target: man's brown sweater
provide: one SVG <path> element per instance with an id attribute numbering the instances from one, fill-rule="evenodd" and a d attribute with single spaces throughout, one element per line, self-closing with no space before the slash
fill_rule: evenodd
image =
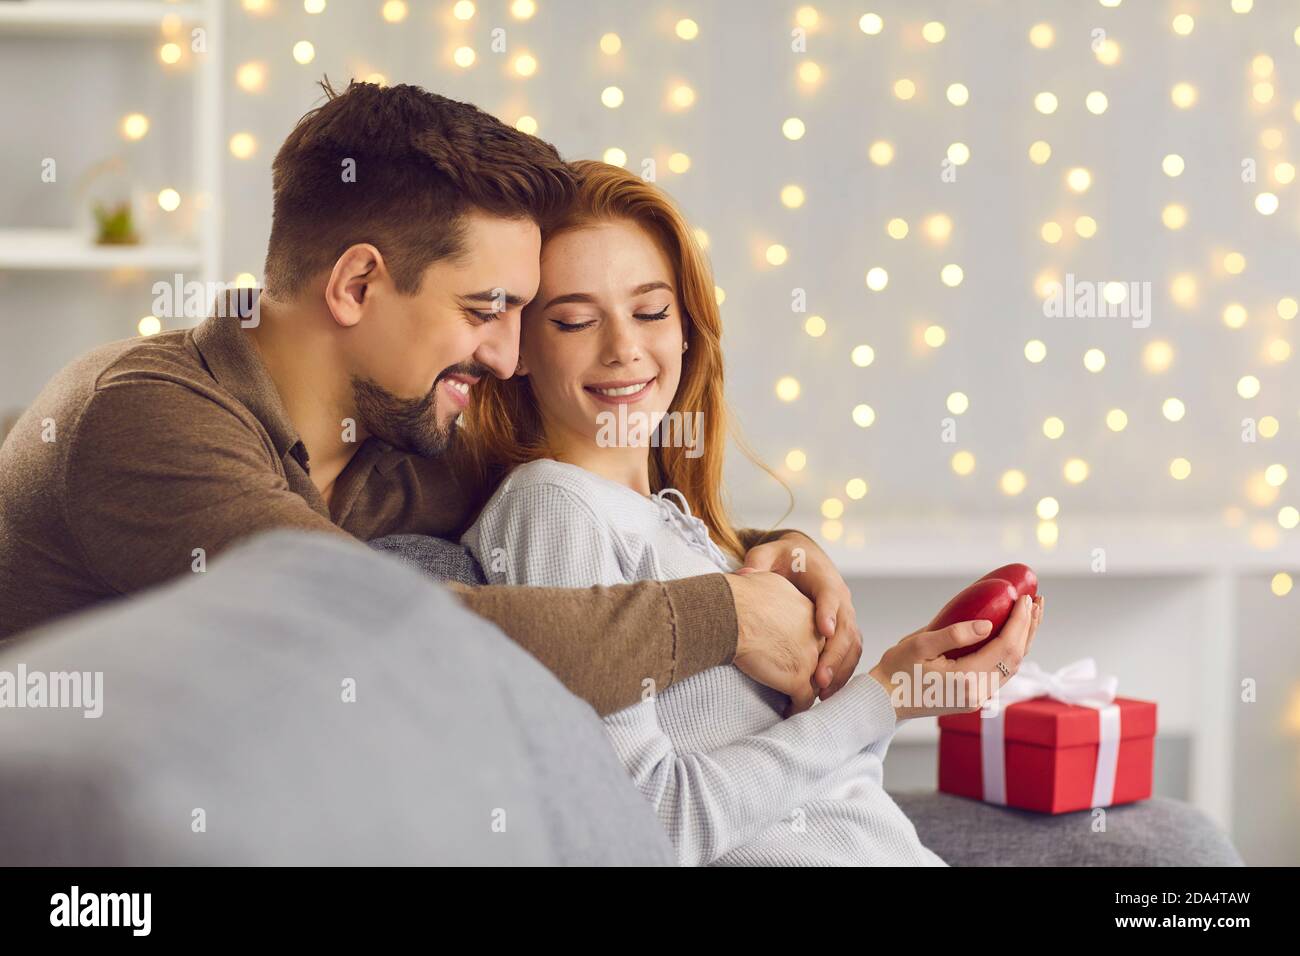
<path id="1" fill-rule="evenodd" d="M 100 346 L 65 367 L 38 395 L 0 446 L 0 640 L 51 618 L 200 569 L 240 538 L 271 528 L 298 528 L 368 540 L 390 533 L 422 533 L 456 540 L 471 519 L 474 500 L 447 462 L 401 452 L 372 436 L 362 444 L 335 483 L 328 506 L 310 479 L 308 457 L 263 362 L 236 318 L 211 317 L 195 328 Z M 493 621 L 603 715 L 637 701 L 646 677 L 662 688 L 709 667 L 731 661 L 736 646 L 737 621 L 731 592 L 721 574 L 675 581 L 577 589 L 454 586 L 468 608 Z"/>

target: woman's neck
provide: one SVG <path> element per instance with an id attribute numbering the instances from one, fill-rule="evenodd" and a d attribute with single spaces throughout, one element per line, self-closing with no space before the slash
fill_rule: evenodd
<path id="1" fill-rule="evenodd" d="M 649 476 L 649 449 L 638 447 L 598 447 L 588 440 L 578 439 L 566 442 L 550 442 L 556 460 L 575 465 L 629 488 L 644 496 L 651 495 Z"/>

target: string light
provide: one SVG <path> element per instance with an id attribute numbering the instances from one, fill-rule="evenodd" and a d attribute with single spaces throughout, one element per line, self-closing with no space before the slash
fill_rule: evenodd
<path id="1" fill-rule="evenodd" d="M 869 367 L 874 361 L 875 353 L 871 346 L 863 344 L 854 347 L 850 355 L 851 360 L 854 365 L 858 367 Z"/>
<path id="2" fill-rule="evenodd" d="M 236 72 L 236 84 L 245 91 L 252 93 L 260 92 L 264 87 L 266 75 L 266 67 L 262 62 L 250 61 L 239 66 Z"/>
<path id="3" fill-rule="evenodd" d="M 1027 486 L 1027 479 L 1023 471 L 1016 469 L 1009 469 L 1002 474 L 999 483 L 1000 489 L 1007 496 L 1016 496 L 1022 493 Z"/>
<path id="4" fill-rule="evenodd" d="M 120 127 L 123 136 L 128 140 L 137 141 L 143 138 L 148 132 L 150 124 L 148 118 L 142 113 L 129 113 L 123 119 Z"/>
<path id="5" fill-rule="evenodd" d="M 311 63 L 315 57 L 315 50 L 314 45 L 309 41 L 303 40 L 295 43 L 292 49 L 292 55 L 294 60 L 301 65 L 305 65 Z"/>
<path id="6" fill-rule="evenodd" d="M 942 213 L 928 217 L 924 226 L 926 234 L 931 240 L 937 243 L 942 243 L 947 241 L 951 234 L 953 226 L 951 219 Z"/>
<path id="7" fill-rule="evenodd" d="M 1037 49 L 1044 50 L 1049 48 L 1053 45 L 1055 38 L 1055 33 L 1053 28 L 1048 23 L 1038 23 L 1031 28 L 1029 34 L 1029 42 Z"/>
<path id="8" fill-rule="evenodd" d="M 782 134 L 789 140 L 796 141 L 802 138 L 805 134 L 806 128 L 802 120 L 796 117 L 792 117 L 785 120 L 782 125 Z"/>
<path id="9" fill-rule="evenodd" d="M 873 13 L 866 13 L 858 21 L 859 29 L 865 34 L 874 36 L 879 34 L 882 30 L 884 25 L 882 18 L 878 15 Z"/>
<path id="10" fill-rule="evenodd" d="M 1197 92 L 1191 84 L 1186 82 L 1180 82 L 1171 89 L 1171 99 L 1174 105 L 1180 109 L 1189 109 L 1197 102 Z"/>
<path id="11" fill-rule="evenodd" d="M 1177 230 L 1183 228 L 1187 221 L 1188 215 L 1185 207 L 1177 203 L 1170 203 L 1163 208 L 1161 216 L 1163 224 L 1170 230 Z"/>
<path id="12" fill-rule="evenodd" d="M 231 136 L 228 145 L 230 153 L 237 159 L 248 159 L 253 155 L 256 149 L 256 141 L 250 133 L 240 132 Z"/>

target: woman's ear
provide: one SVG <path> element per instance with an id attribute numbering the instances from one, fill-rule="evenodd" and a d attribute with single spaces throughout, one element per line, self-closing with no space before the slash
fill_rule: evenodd
<path id="1" fill-rule="evenodd" d="M 363 243 L 348 247 L 335 263 L 325 288 L 325 302 L 336 322 L 345 327 L 355 326 L 362 318 L 364 307 L 380 283 L 388 279 L 388 273 L 382 256 L 374 245 Z"/>
<path id="2" fill-rule="evenodd" d="M 529 374 L 527 366 L 523 359 L 522 354 L 519 359 L 514 373 L 514 377 L 523 377 Z"/>

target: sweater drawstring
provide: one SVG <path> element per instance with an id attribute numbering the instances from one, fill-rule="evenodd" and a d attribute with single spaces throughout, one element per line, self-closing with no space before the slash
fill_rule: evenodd
<path id="1" fill-rule="evenodd" d="M 704 521 L 691 513 L 688 501 L 682 492 L 673 488 L 666 488 L 650 496 L 660 508 L 665 521 L 672 523 L 690 546 L 704 554 L 721 567 L 728 567 L 728 561 L 725 554 L 714 544 Z M 668 495 L 675 495 L 680 501 L 680 510 L 667 499 Z"/>

